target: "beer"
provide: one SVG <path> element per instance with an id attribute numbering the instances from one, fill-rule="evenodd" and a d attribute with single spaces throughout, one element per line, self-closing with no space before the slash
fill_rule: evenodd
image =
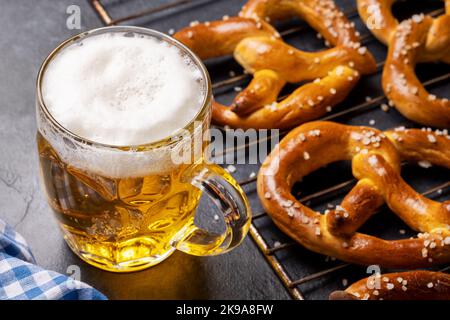
<path id="1" fill-rule="evenodd" d="M 247 200 L 237 183 L 221 168 L 207 163 L 203 156 L 208 141 L 204 139 L 208 132 L 210 118 L 211 96 L 209 79 L 204 67 L 190 51 L 170 38 L 148 29 L 125 27 L 111 27 L 92 31 L 68 40 L 55 50 L 43 64 L 38 79 L 38 102 L 37 107 L 38 131 L 37 138 L 42 180 L 49 204 L 58 220 L 70 248 L 86 262 L 106 270 L 121 272 L 140 270 L 159 263 L 177 249 L 196 255 L 209 255 L 225 252 L 240 244 L 248 229 L 250 220 L 250 211 Z M 227 228 L 223 234 L 210 234 L 194 225 L 194 216 L 202 193 L 201 188 L 210 186 L 208 195 L 221 204 Z M 180 161 L 178 154 L 189 149 L 189 161 Z M 228 192 L 218 191 L 221 187 Z"/>

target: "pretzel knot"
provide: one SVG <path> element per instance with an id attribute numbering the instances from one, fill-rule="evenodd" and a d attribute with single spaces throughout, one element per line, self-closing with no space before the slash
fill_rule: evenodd
<path id="1" fill-rule="evenodd" d="M 202 59 L 214 58 L 233 53 L 235 58 L 253 78 L 248 87 L 238 94 L 230 107 L 214 102 L 212 118 L 217 124 L 243 128 L 273 128 L 286 129 L 319 117 L 343 100 L 359 80 L 360 75 L 374 72 L 376 68 L 374 59 L 365 47 L 361 47 L 358 35 L 353 26 L 331 0 L 250 0 L 242 9 L 238 17 L 226 18 L 220 21 L 197 23 L 176 33 L 174 37 L 189 47 Z M 296 16 L 302 18 L 316 30 L 334 47 L 323 51 L 314 53 L 301 51 L 285 43 L 269 22 L 291 18 Z M 285 84 L 312 81 L 299 88 L 282 101 L 277 102 L 277 98 Z"/>
<path id="2" fill-rule="evenodd" d="M 388 57 L 383 71 L 382 82 L 383 88 L 387 96 L 395 105 L 399 112 L 409 119 L 422 124 L 438 127 L 450 127 L 450 102 L 447 98 L 439 99 L 434 95 L 428 93 L 415 74 L 414 70 L 416 63 L 439 61 L 450 63 L 450 0 L 445 1 L 446 13 L 433 20 L 432 16 L 415 15 L 411 18 L 400 23 L 392 16 L 391 7 L 395 0 L 358 0 L 358 11 L 368 27 L 378 39 L 389 46 Z"/>
<path id="3" fill-rule="evenodd" d="M 445 130 L 435 132 L 401 128 L 391 131 L 381 132 L 373 128 L 349 126 L 328 122 L 319 122 L 305 124 L 291 131 L 272 152 L 261 167 L 257 182 L 258 194 L 265 209 L 280 229 L 308 249 L 353 263 L 368 265 L 377 264 L 385 267 L 400 268 L 415 268 L 450 262 L 450 201 L 441 203 L 428 199 L 414 191 L 400 176 L 400 160 L 423 161 L 450 168 L 450 138 Z M 334 210 L 327 210 L 324 215 L 318 213 L 298 202 L 290 192 L 294 183 L 313 171 L 330 163 L 341 160 L 351 160 L 353 174 L 359 180 L 350 192 Z M 376 237 L 357 232 L 358 228 L 384 203 L 409 226 L 420 233 L 417 238 L 387 241 Z"/>
<path id="4" fill-rule="evenodd" d="M 335 291 L 330 296 L 331 300 L 418 300 L 450 300 L 450 275 L 442 272 L 420 271 L 410 271 L 408 272 L 392 273 L 383 275 L 379 274 L 361 280 L 353 284 L 344 291 Z"/>

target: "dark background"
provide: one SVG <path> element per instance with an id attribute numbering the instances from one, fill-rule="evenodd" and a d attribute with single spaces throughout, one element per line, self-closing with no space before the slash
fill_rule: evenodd
<path id="1" fill-rule="evenodd" d="M 131 274 L 113 274 L 96 269 L 79 260 L 65 244 L 40 189 L 38 175 L 38 166 L 35 142 L 35 80 L 40 64 L 52 49 L 65 39 L 81 31 L 103 26 L 87 0 L 0 0 L 0 217 L 13 226 L 27 239 L 40 265 L 65 274 L 69 266 L 78 265 L 81 269 L 81 280 L 91 284 L 113 299 L 286 299 L 291 298 L 249 236 L 238 249 L 226 255 L 203 258 L 189 256 L 178 252 L 161 264 L 145 271 Z M 165 32 L 172 28 L 176 30 L 194 20 L 215 20 L 226 14 L 234 15 L 245 1 L 239 0 L 205 0 L 196 5 L 170 10 L 133 21 L 128 23 L 152 28 Z M 291 265 L 287 270 L 294 276 L 303 276 L 333 265 L 320 256 L 298 247 L 277 254 L 281 261 Z M 377 107 L 365 112 L 342 118 L 337 121 L 367 126 L 372 118 L 376 120 L 375 126 L 383 130 L 399 124 L 412 126 L 393 109 L 386 114 Z M 326 298 L 329 291 L 343 287 L 341 279 L 364 276 L 364 268 L 353 268 L 345 274 L 310 284 L 304 288 L 308 298 Z M 429 170 L 406 169 L 406 179 L 418 190 L 423 191 L 441 181 L 449 181 L 449 175 L 436 167 Z M 172 1 L 138 0 L 104 0 L 112 16 L 116 18 L 136 11 Z M 360 103 L 368 96 L 376 97 L 381 94 L 378 74 L 362 80 L 358 87 L 337 110 L 342 110 L 347 106 Z M 350 172 L 346 166 L 336 166 L 310 180 L 307 192 L 336 181 L 337 177 L 349 177 Z M 313 51 L 322 45 L 311 29 L 301 35 L 287 39 L 303 50 Z M 240 67 L 229 59 L 209 65 L 214 81 L 225 79 L 230 69 L 240 73 Z M 390 231 L 382 232 L 386 237 L 397 238 L 401 223 L 391 215 L 374 221 L 375 229 L 380 230 L 388 227 Z M 82 30 L 67 30 L 66 25 L 66 9 L 71 3 L 81 7 Z M 256 223 L 269 244 L 286 239 L 273 227 L 268 217 Z M 419 70 L 419 76 L 428 79 L 449 71 L 447 66 L 431 64 Z M 372 40 L 368 47 L 380 61 L 384 60 L 385 47 Z M 245 188 L 256 211 L 260 209 L 253 183 Z M 256 167 L 239 167 L 235 175 L 238 180 L 246 179 L 251 171 L 256 171 Z M 219 101 L 229 102 L 235 93 L 229 88 L 216 93 Z M 449 85 L 431 89 L 436 95 L 449 97 Z M 430 0 L 420 6 L 430 9 L 442 7 L 441 1 Z M 337 1 L 343 8 L 354 7 L 354 1 Z M 353 19 L 362 33 L 368 33 L 356 17 Z M 409 5 L 409 10 L 422 10 Z M 421 1 L 411 1 L 417 5 Z M 347 170 L 343 176 L 341 170 Z"/>

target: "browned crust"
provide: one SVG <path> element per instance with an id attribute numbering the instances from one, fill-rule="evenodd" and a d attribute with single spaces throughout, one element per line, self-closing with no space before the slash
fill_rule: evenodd
<path id="1" fill-rule="evenodd" d="M 428 162 L 449 166 L 450 139 L 445 135 L 416 129 L 392 131 L 385 134 L 372 128 L 348 126 L 330 122 L 319 122 L 305 124 L 293 130 L 283 139 L 266 160 L 260 170 L 257 183 L 258 194 L 265 209 L 280 229 L 303 246 L 313 251 L 349 262 L 364 265 L 378 264 L 384 267 L 401 268 L 411 268 L 424 267 L 450 262 L 450 202 L 439 203 L 424 197 L 413 190 L 400 176 L 400 156 L 408 160 L 417 160 L 417 155 L 422 154 Z M 331 210 L 324 215 L 315 212 L 297 201 L 291 193 L 293 184 L 320 167 L 339 160 L 352 160 L 353 173 L 359 182 L 341 204 L 342 209 Z M 385 202 L 401 219 L 413 229 L 421 233 L 420 237 L 408 239 L 390 241 L 356 232 L 360 225 L 366 220 L 381 201 Z M 411 155 L 408 150 L 414 145 L 425 149 Z M 435 144 L 432 154 L 425 150 L 431 144 Z M 340 215 L 345 222 L 335 220 L 334 215 Z M 400 144 L 399 153 L 395 147 Z M 374 205 L 369 210 L 368 204 Z M 433 137 L 430 142 L 429 134 Z"/>
<path id="2" fill-rule="evenodd" d="M 331 300 L 417 300 L 450 300 L 450 275 L 442 272 L 420 271 L 411 271 L 407 272 L 392 273 L 381 275 L 378 277 L 374 276 L 363 279 L 353 284 L 344 291 L 336 291 L 329 295 Z"/>
<path id="3" fill-rule="evenodd" d="M 417 77 L 414 70 L 417 62 L 424 62 L 441 61 L 450 64 L 450 0 L 445 1 L 446 13 L 434 19 L 430 16 L 416 15 L 411 18 L 400 23 L 396 20 L 391 11 L 391 7 L 395 0 L 357 0 L 358 10 L 361 17 L 371 31 L 380 41 L 389 46 L 389 52 L 383 72 L 382 82 L 384 91 L 400 113 L 411 120 L 424 125 L 446 128 L 450 127 L 450 101 L 446 99 L 440 99 L 428 92 Z"/>
<path id="4" fill-rule="evenodd" d="M 224 20 L 197 24 L 183 29 L 176 33 L 174 37 L 184 43 L 203 59 L 222 56 L 233 53 L 235 58 L 246 70 L 254 75 L 253 82 L 234 99 L 231 107 L 215 103 L 213 107 L 213 121 L 218 124 L 242 128 L 275 128 L 286 129 L 320 117 L 345 98 L 359 80 L 361 74 L 373 73 L 376 69 L 375 60 L 369 52 L 360 48 L 359 38 L 354 27 L 331 0 L 250 0 L 243 8 L 238 17 L 225 18 Z M 296 15 L 306 21 L 321 34 L 334 47 L 320 52 L 312 53 L 299 50 L 285 43 L 269 23 L 275 20 L 291 18 Z M 317 80 L 302 86 L 282 101 L 277 103 L 277 97 L 285 83 Z"/>

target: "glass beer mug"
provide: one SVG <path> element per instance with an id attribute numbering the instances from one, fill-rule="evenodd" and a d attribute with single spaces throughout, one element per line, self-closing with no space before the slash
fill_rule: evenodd
<path id="1" fill-rule="evenodd" d="M 90 264 L 105 270 L 117 272 L 137 271 L 154 265 L 164 260 L 177 249 L 198 256 L 215 255 L 229 251 L 241 243 L 248 231 L 251 217 L 250 207 L 243 191 L 234 179 L 223 168 L 208 162 L 205 153 L 210 146 L 208 136 L 212 99 L 211 86 L 208 73 L 201 61 L 187 48 L 175 40 L 159 32 L 137 27 L 109 27 L 93 30 L 76 36 L 64 42 L 47 57 L 40 70 L 37 82 L 37 117 L 38 127 L 37 140 L 42 181 L 48 201 L 63 231 L 66 242 L 77 255 Z M 97 142 L 74 133 L 59 122 L 46 105 L 42 88 L 45 75 L 53 61 L 70 46 L 80 44 L 92 37 L 112 33 L 125 33 L 129 37 L 147 37 L 155 39 L 163 44 L 177 48 L 183 56 L 193 61 L 203 80 L 201 87 L 204 98 L 195 117 L 186 125 L 169 136 L 150 143 L 126 146 L 118 146 Z M 211 233 L 195 225 L 194 218 L 202 193 L 207 195 L 216 205 L 224 220 L 226 227 L 222 234 Z M 191 161 L 180 161 L 178 155 L 185 154 L 188 149 Z M 178 92 L 172 92 L 175 98 Z"/>

